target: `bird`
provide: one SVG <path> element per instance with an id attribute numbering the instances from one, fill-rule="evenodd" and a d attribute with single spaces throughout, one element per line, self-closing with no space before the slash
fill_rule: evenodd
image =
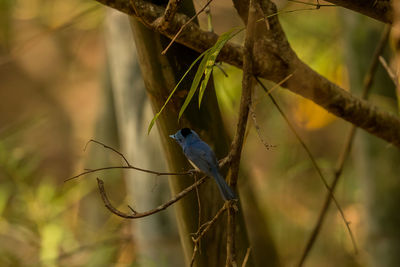
<path id="1" fill-rule="evenodd" d="M 217 184 L 221 194 L 224 200 L 227 201 L 237 199 L 236 195 L 226 182 L 222 175 L 219 173 L 218 164 L 215 154 L 208 144 L 201 140 L 197 133 L 189 128 L 182 128 L 174 134 L 169 136 L 177 142 L 182 148 L 184 154 L 189 161 L 193 166 L 206 174 L 206 175 L 214 178 Z"/>

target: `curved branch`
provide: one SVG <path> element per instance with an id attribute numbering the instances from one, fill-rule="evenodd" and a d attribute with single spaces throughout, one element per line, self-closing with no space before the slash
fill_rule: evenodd
<path id="1" fill-rule="evenodd" d="M 196 182 L 182 191 L 176 195 L 171 199 L 158 207 L 148 211 L 144 212 L 137 212 L 129 206 L 132 212 L 131 214 L 126 213 L 119 210 L 112 205 L 108 198 L 104 188 L 104 183 L 101 179 L 97 178 L 98 185 L 99 191 L 106 208 L 116 215 L 123 218 L 130 219 L 135 219 L 139 218 L 146 217 L 164 210 L 185 196 L 198 186 L 205 182 L 208 176 L 204 176 Z"/>
<path id="2" fill-rule="evenodd" d="M 276 16 L 271 16 L 267 19 L 271 29 L 256 38 L 257 42 L 256 46 L 259 53 L 255 53 L 254 69 L 257 76 L 268 79 L 277 83 L 295 71 L 295 75 L 283 86 L 293 92 L 311 100 L 331 113 L 400 148 L 400 119 L 396 116 L 381 110 L 366 101 L 356 97 L 320 75 L 299 59 L 290 46 Z M 164 14 L 164 8 L 141 0 L 131 0 L 136 7 L 137 15 L 128 4 L 128 0 L 95 0 L 101 3 L 117 9 L 125 13 L 139 18 L 149 28 L 156 19 Z M 189 23 L 176 41 L 198 52 L 202 52 L 214 45 L 218 38 L 216 34 L 202 30 L 194 23 Z M 229 41 L 220 52 L 218 59 L 242 69 L 243 63 L 243 47 Z M 189 20 L 187 16 L 177 13 L 170 23 L 168 29 L 159 32 L 171 38 L 179 31 L 180 27 Z M 275 5 L 268 1 L 263 1 L 263 8 L 265 14 L 276 14 Z M 239 13 L 244 21 L 247 21 L 247 12 L 244 16 L 238 8 Z M 151 28 L 156 31 L 155 27 Z"/>
<path id="3" fill-rule="evenodd" d="M 106 149 L 108 149 L 112 151 L 118 155 L 123 159 L 127 166 L 131 166 L 131 165 L 125 156 L 120 152 L 114 148 L 103 143 L 94 139 L 90 139 L 86 144 L 84 148 L 84 150 L 85 152 L 87 148 L 90 143 L 93 143 L 98 144 L 102 146 Z"/>
<path id="4" fill-rule="evenodd" d="M 191 175 L 198 171 L 194 169 L 190 170 L 186 172 L 175 173 L 173 172 L 160 172 L 147 169 L 140 168 L 132 165 L 130 163 L 124 155 L 116 149 L 101 142 L 94 139 L 90 139 L 86 144 L 84 148 L 85 152 L 87 148 L 90 143 L 93 143 L 98 144 L 109 150 L 110 150 L 118 155 L 123 159 L 126 164 L 126 166 L 110 166 L 93 169 L 86 169 L 85 171 L 73 176 L 66 179 L 63 181 L 65 182 L 78 178 L 87 174 L 88 174 L 105 170 L 118 169 L 131 169 L 147 173 L 154 174 L 158 176 L 181 175 Z"/>

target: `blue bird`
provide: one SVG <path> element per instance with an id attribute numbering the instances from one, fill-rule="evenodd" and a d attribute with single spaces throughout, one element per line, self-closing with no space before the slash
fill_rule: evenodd
<path id="1" fill-rule="evenodd" d="M 197 133 L 192 130 L 188 128 L 183 128 L 174 134 L 169 136 L 170 137 L 177 141 L 177 142 L 182 148 L 185 155 L 191 164 L 195 167 L 199 169 L 207 175 L 213 177 L 216 182 L 224 200 L 231 200 L 237 198 L 235 194 L 225 181 L 219 172 L 218 167 L 218 163 L 216 157 L 214 153 L 207 143 L 201 140 Z"/>

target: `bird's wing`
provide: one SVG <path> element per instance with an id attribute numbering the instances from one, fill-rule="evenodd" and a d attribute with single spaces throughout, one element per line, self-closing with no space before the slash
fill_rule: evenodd
<path id="1" fill-rule="evenodd" d="M 188 159 L 202 171 L 207 174 L 211 176 L 213 169 L 217 167 L 217 161 L 215 155 L 211 149 L 206 143 L 202 142 L 196 142 L 189 146 L 187 146 L 184 150 L 184 152 Z"/>

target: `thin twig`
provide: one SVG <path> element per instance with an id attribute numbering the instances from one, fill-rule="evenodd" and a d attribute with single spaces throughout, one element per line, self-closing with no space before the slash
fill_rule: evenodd
<path id="1" fill-rule="evenodd" d="M 271 145 L 266 142 L 262 136 L 260 127 L 257 122 L 256 114 L 254 108 L 255 104 L 253 102 L 251 106 L 250 104 L 250 115 L 253 121 L 254 126 L 256 130 L 258 136 L 260 140 L 263 144 L 266 149 L 268 150 L 274 147 L 276 147 L 275 145 Z M 277 84 L 276 84 L 270 89 L 266 91 L 267 96 L 268 95 L 271 94 L 272 91 L 280 86 L 293 76 L 293 74 L 294 73 L 290 74 Z M 258 79 L 256 80 L 260 83 Z"/>
<path id="2" fill-rule="evenodd" d="M 256 114 L 254 109 L 252 105 L 250 107 L 250 115 L 253 121 L 254 127 L 255 128 L 259 139 L 266 149 L 269 150 L 272 148 L 277 147 L 274 145 L 272 145 L 266 142 L 262 135 L 260 127 L 258 124 Z"/>
<path id="3" fill-rule="evenodd" d="M 317 7 L 314 9 L 320 9 L 322 7 L 335 7 L 338 5 L 330 4 L 320 4 L 317 0 L 317 4 L 305 2 L 297 0 L 288 0 L 288 1 L 296 3 L 308 5 Z"/>
<path id="4" fill-rule="evenodd" d="M 334 174 L 334 178 L 332 183 L 330 187 L 331 189 L 327 196 L 326 196 L 324 204 L 320 213 L 316 224 L 308 241 L 304 250 L 301 258 L 298 264 L 299 267 L 303 265 L 312 248 L 319 233 L 329 208 L 332 197 L 331 196 L 335 189 L 343 170 L 344 164 L 350 153 L 357 127 L 353 125 L 350 130 L 347 136 L 345 144 L 340 155 L 338 159 L 336 168 Z M 369 67 L 367 72 L 365 76 L 363 89 L 362 94 L 362 99 L 367 99 L 379 61 L 379 57 L 383 50 L 387 42 L 389 36 L 390 30 L 390 25 L 385 25 L 385 27 L 381 38 L 375 50 Z"/>
<path id="5" fill-rule="evenodd" d="M 135 211 L 132 207 L 128 206 L 132 212 L 132 215 L 121 211 L 114 207 L 110 202 L 106 194 L 104 187 L 104 183 L 101 179 L 97 178 L 98 186 L 100 194 L 105 205 L 110 211 L 120 217 L 128 219 L 135 219 L 145 217 L 159 212 L 167 208 L 185 196 L 193 190 L 198 186 L 205 182 L 208 176 L 204 176 L 196 182 L 190 186 L 183 190 L 168 201 L 154 209 L 144 212 L 139 212 Z"/>
<path id="6" fill-rule="evenodd" d="M 308 11 L 317 10 L 321 8 L 319 7 L 334 7 L 337 5 L 325 5 L 313 4 L 309 4 L 316 7 L 314 8 L 306 8 L 290 10 L 281 10 L 271 14 L 270 14 L 266 16 L 263 12 L 263 18 L 257 20 L 256 22 L 258 22 L 265 21 L 267 29 L 270 30 L 270 26 L 268 20 L 268 18 L 287 13 L 291 13 L 301 11 Z"/>
<path id="7" fill-rule="evenodd" d="M 86 144 L 84 148 L 84 151 L 86 151 L 88 145 L 93 142 L 94 143 L 101 145 L 105 148 L 110 150 L 114 152 L 119 155 L 119 156 L 123 158 L 123 159 L 127 165 L 127 166 L 131 166 L 127 159 L 126 158 L 122 153 L 115 149 L 99 141 L 92 139 L 90 140 L 86 143 Z"/>
<path id="8" fill-rule="evenodd" d="M 196 232 L 196 238 L 192 238 L 195 243 L 198 243 L 202 237 L 206 234 L 211 227 L 218 219 L 227 209 L 229 206 L 229 202 L 225 202 L 223 206 L 216 214 L 213 218 L 213 219 L 207 222 L 201 226 L 199 230 L 197 234 Z M 205 229 L 201 229 L 201 228 L 203 228 Z M 234 201 L 233 199 L 232 201 Z"/>
<path id="9" fill-rule="evenodd" d="M 199 244 L 202 238 L 216 222 L 221 215 L 226 211 L 229 205 L 229 202 L 225 202 L 223 206 L 210 221 L 207 222 L 200 226 L 198 230 L 194 235 L 196 237 L 192 237 L 192 241 L 194 242 L 194 245 L 190 266 L 193 266 L 195 258 L 196 255 L 198 250 Z"/>
<path id="10" fill-rule="evenodd" d="M 225 71 L 221 66 L 220 63 L 216 63 L 218 62 L 214 63 L 214 67 L 215 66 L 222 72 L 224 76 L 228 78 L 229 77 L 227 73 Z"/>
<path id="11" fill-rule="evenodd" d="M 193 249 L 193 251 L 191 261 L 189 266 L 192 267 L 194 264 L 195 257 L 197 253 L 198 249 L 199 248 L 195 245 Z"/>
<path id="12" fill-rule="evenodd" d="M 117 150 L 99 141 L 92 139 L 85 144 L 84 151 L 86 151 L 87 147 L 91 142 L 102 145 L 103 147 L 112 151 L 119 155 L 125 162 L 127 166 L 111 166 L 93 169 L 86 169 L 85 171 L 74 176 L 66 179 L 63 181 L 66 182 L 75 179 L 88 174 L 97 172 L 105 170 L 118 169 L 131 169 L 143 172 L 154 174 L 158 176 L 179 175 L 193 175 L 193 174 L 198 171 L 194 169 L 186 172 L 177 173 L 169 172 L 159 172 L 147 169 L 136 167 L 130 164 L 129 162 L 123 154 Z"/>
<path id="13" fill-rule="evenodd" d="M 294 72 L 288 75 L 278 83 L 273 86 L 272 88 L 268 89 L 267 90 L 266 86 L 261 83 L 259 78 L 257 77 L 255 77 L 256 80 L 259 85 L 263 87 L 262 88 L 265 92 L 266 93 L 262 96 L 267 96 L 273 92 L 271 91 L 273 91 L 281 86 L 294 75 L 295 71 Z M 254 105 L 258 105 L 259 100 L 260 101 L 259 98 L 257 102 L 253 102 Z"/>
<path id="14" fill-rule="evenodd" d="M 104 167 L 93 169 L 89 169 L 72 177 L 65 179 L 64 182 L 66 182 L 80 177 L 88 174 L 97 172 L 105 170 L 118 169 L 131 169 L 139 171 L 157 175 L 158 176 L 165 176 L 172 175 L 176 176 L 181 175 L 192 175 L 195 170 L 191 170 L 186 172 L 177 173 L 169 172 L 159 172 L 147 169 L 140 168 L 130 165 L 132 166 L 112 166 Z"/>
<path id="15" fill-rule="evenodd" d="M 248 261 L 251 250 L 251 247 L 248 247 L 243 261 L 242 263 L 242 267 L 245 267 Z"/>
<path id="16" fill-rule="evenodd" d="M 397 98 L 398 110 L 400 113 L 400 88 L 398 75 L 398 71 L 397 69 L 396 73 L 391 69 L 384 58 L 385 57 L 380 56 L 379 59 L 379 60 L 389 76 L 393 82 L 396 88 L 395 89 Z"/>
<path id="17" fill-rule="evenodd" d="M 263 18 L 258 20 L 258 22 L 260 21 L 264 21 L 269 18 L 279 15 L 288 13 L 292 13 L 300 11 L 312 11 L 317 9 L 315 8 L 304 8 L 302 9 L 286 10 L 279 11 L 268 15 Z"/>
<path id="18" fill-rule="evenodd" d="M 380 56 L 379 55 L 379 60 L 381 64 L 386 71 L 388 75 L 391 79 L 395 86 L 398 86 L 398 78 L 394 72 L 390 67 L 386 61 L 384 57 Z"/>
<path id="19" fill-rule="evenodd" d="M 292 124 L 275 99 L 270 93 L 268 94 L 271 90 L 268 91 L 264 84 L 260 81 L 258 77 L 256 77 L 257 82 L 258 82 L 265 92 L 266 92 L 277 109 L 286 122 L 288 126 L 295 136 L 303 148 L 310 159 L 312 164 L 314 168 L 317 172 L 326 189 L 330 192 L 330 196 L 331 196 L 340 214 L 349 234 L 355 252 L 358 251 L 356 242 L 354 236 L 350 227 L 350 222 L 346 218 L 344 214 L 343 210 L 332 192 L 332 190 L 322 172 L 310 150 L 297 132 Z"/>
<path id="20" fill-rule="evenodd" d="M 168 45 L 161 53 L 163 55 L 165 55 L 167 51 L 170 47 L 175 41 L 186 26 L 194 20 L 198 15 L 204 11 L 213 0 L 208 0 L 208 2 L 192 17 L 184 24 L 183 24 L 179 30 L 172 39 Z"/>
<path id="21" fill-rule="evenodd" d="M 196 194 L 198 205 L 198 227 L 200 227 L 201 223 L 201 203 L 199 191 L 198 187 L 196 187 Z M 198 176 L 194 175 L 195 182 L 197 181 L 197 177 Z"/>

